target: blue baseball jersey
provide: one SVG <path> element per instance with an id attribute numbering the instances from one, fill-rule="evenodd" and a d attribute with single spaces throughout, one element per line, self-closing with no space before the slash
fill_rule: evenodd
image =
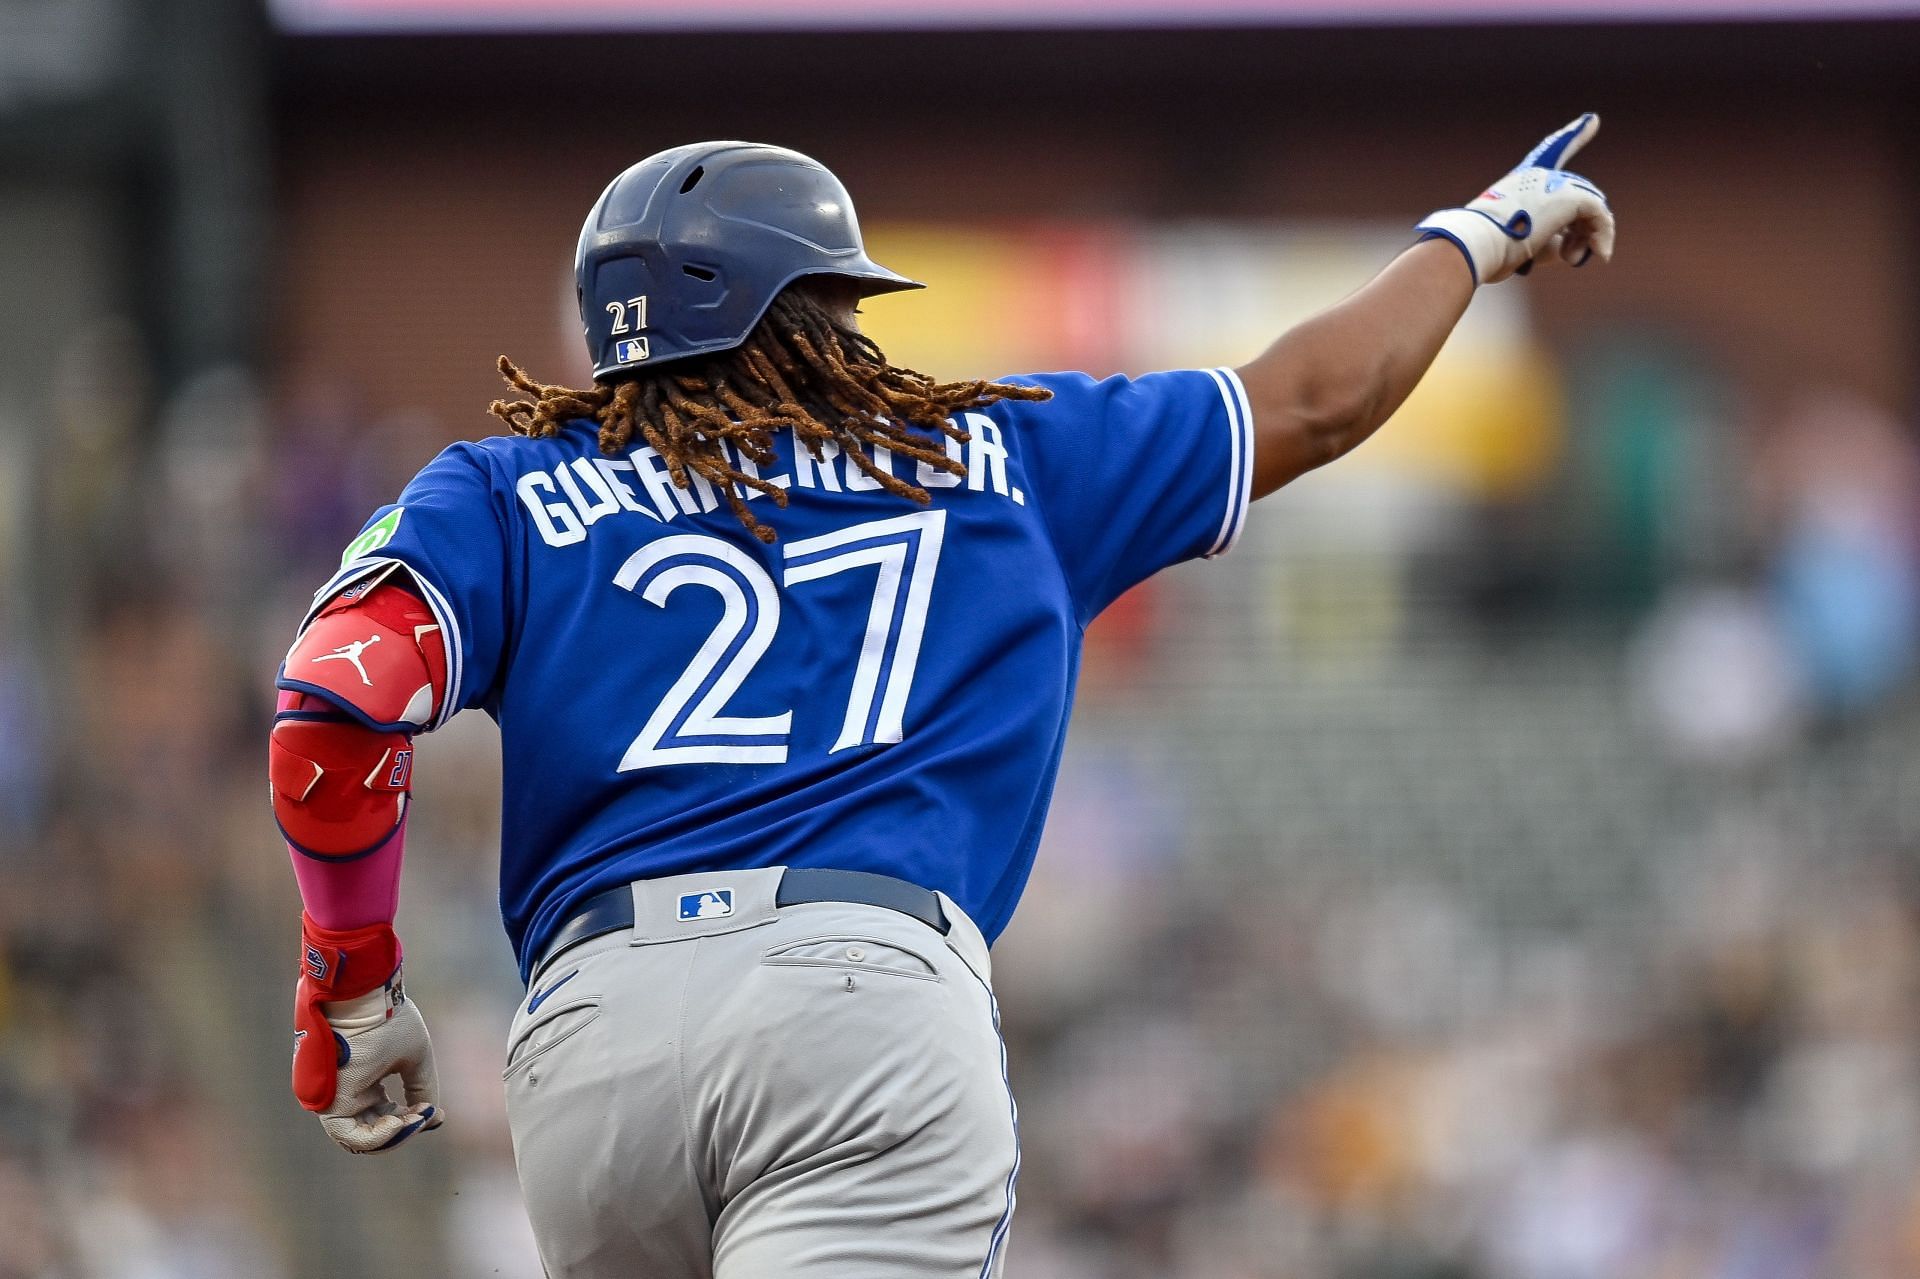
<path id="1" fill-rule="evenodd" d="M 551 439 L 493 438 L 450 446 L 369 522 L 315 603 L 397 563 L 409 570 L 441 624 L 450 684 L 435 726 L 463 708 L 481 708 L 499 723 L 503 755 L 501 909 L 524 976 L 554 931 L 591 894 L 639 878 L 786 864 L 880 872 L 948 893 L 993 940 L 1012 916 L 1035 854 L 1064 742 L 1085 625 L 1122 592 L 1164 566 L 1230 548 L 1246 516 L 1252 464 L 1251 413 L 1236 375 L 1224 369 L 1105 378 L 1060 373 L 1017 379 L 1053 392 L 1046 402 L 1003 402 L 959 417 L 971 441 L 946 443 L 964 479 L 880 449 L 868 461 L 929 491 L 925 508 L 889 492 L 850 457 L 775 438 L 775 467 L 734 460 L 789 492 L 787 507 L 756 495 L 750 509 L 780 534 L 772 546 L 754 539 L 708 483 L 678 489 L 651 447 L 602 456 L 592 423 L 575 421 Z"/>

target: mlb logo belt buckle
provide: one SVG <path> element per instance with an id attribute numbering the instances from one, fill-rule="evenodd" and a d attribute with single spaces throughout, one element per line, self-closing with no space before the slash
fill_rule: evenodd
<path id="1" fill-rule="evenodd" d="M 684 922 L 733 916 L 735 908 L 734 893 L 732 889 L 720 888 L 681 894 L 678 899 L 677 919 Z"/>

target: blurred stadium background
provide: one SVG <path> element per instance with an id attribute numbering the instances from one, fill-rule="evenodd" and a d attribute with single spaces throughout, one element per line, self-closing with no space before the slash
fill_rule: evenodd
<path id="1" fill-rule="evenodd" d="M 535 0 L 0 0 L 0 1279 L 534 1279 L 497 1080 L 517 980 L 493 912 L 497 769 L 491 726 L 469 715 L 425 747 L 401 926 L 440 1052 L 452 1123 L 391 1160 L 353 1162 L 287 1095 L 288 1000 L 297 900 L 263 798 L 269 680 L 303 601 L 366 516 L 449 439 L 486 433 L 498 352 L 555 381 L 584 375 L 566 276 L 578 221 L 605 180 L 641 154 L 694 137 L 749 136 L 813 152 L 848 179 L 879 255 L 935 286 L 870 306 L 870 325 L 897 354 L 943 375 L 1232 363 L 1384 261 L 1420 213 L 1471 196 L 1540 132 L 1591 106 L 1607 124 L 1586 165 L 1620 210 L 1623 249 L 1611 270 L 1543 275 L 1484 295 L 1421 395 L 1360 454 L 1262 504 L 1234 556 L 1150 582 L 1096 624 L 1071 747 L 1033 890 L 998 954 L 1027 1154 L 1009 1274 L 1018 1279 L 1893 1279 L 1920 1274 L 1920 398 L 1920 28 L 1898 3 L 1487 0 L 951 3 Z"/>

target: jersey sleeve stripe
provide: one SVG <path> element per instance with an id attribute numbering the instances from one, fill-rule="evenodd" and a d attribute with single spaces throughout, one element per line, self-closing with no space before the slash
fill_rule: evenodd
<path id="1" fill-rule="evenodd" d="M 303 633 L 324 605 L 348 587 L 372 577 L 384 576 L 396 568 L 404 569 L 417 586 L 439 625 L 445 652 L 448 686 L 439 713 L 427 727 L 426 732 L 443 726 L 462 703 L 463 651 L 457 617 L 438 588 L 421 573 L 406 562 L 392 557 L 364 557 L 347 563 L 317 591 L 306 615 L 301 622 L 297 633 Z"/>
<path id="2" fill-rule="evenodd" d="M 1232 528 L 1222 552 L 1230 551 L 1237 543 L 1244 528 L 1251 502 L 1251 485 L 1254 468 L 1254 433 L 1251 407 L 1243 384 L 1234 369 L 1224 366 L 1220 371 L 1231 388 L 1238 408 L 1241 444 L 1239 452 L 1240 464 L 1237 479 L 1237 505 Z"/>
<path id="3" fill-rule="evenodd" d="M 311 604 L 298 629 L 302 634 L 325 604 L 348 587 L 371 578 L 383 577 L 401 562 L 390 558 L 360 558 L 345 564 L 314 593 Z"/>
<path id="4" fill-rule="evenodd" d="M 1210 558 L 1220 553 L 1227 541 L 1233 526 L 1235 483 L 1239 467 L 1240 435 L 1237 417 L 1237 407 L 1230 388 L 1217 368 L 1207 371 L 1222 396 L 1230 438 L 1230 452 L 1227 501 L 1219 532 L 1205 555 Z"/>
<path id="5" fill-rule="evenodd" d="M 433 729 L 442 726 L 456 713 L 463 703 L 463 646 L 457 617 L 454 610 L 436 585 L 417 572 L 412 572 L 414 579 L 441 628 L 445 648 L 448 677 L 448 687 L 439 713 L 432 725 Z"/>
<path id="6" fill-rule="evenodd" d="M 1230 444 L 1226 502 L 1220 531 L 1206 555 L 1210 558 L 1231 549 L 1239 537 L 1249 499 L 1251 476 L 1252 437 L 1250 415 L 1243 389 L 1236 374 L 1229 367 L 1207 370 L 1218 387 L 1225 407 Z"/>

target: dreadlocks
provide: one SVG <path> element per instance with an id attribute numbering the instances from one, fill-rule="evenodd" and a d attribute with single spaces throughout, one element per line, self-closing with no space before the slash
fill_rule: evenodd
<path id="1" fill-rule="evenodd" d="M 735 466 L 720 445 L 727 440 L 756 466 L 774 466 L 773 432 L 790 428 L 817 460 L 830 442 L 889 492 L 923 505 L 931 499 L 925 489 L 897 477 L 871 460 L 865 446 L 882 447 L 956 477 L 967 473 L 962 462 L 948 455 L 942 436 L 962 444 L 971 437 L 952 420 L 955 413 L 1005 400 L 1039 401 L 1050 397 L 1046 390 L 990 381 L 940 383 L 918 372 L 890 364 L 876 342 L 836 316 L 809 289 L 791 287 L 779 294 L 744 344 L 723 353 L 682 361 L 619 383 L 577 390 L 535 382 L 503 355 L 497 363 L 504 378 L 530 399 L 491 402 L 490 410 L 518 435 L 552 437 L 569 420 L 585 418 L 597 423 L 599 451 L 612 457 L 626 450 L 636 431 L 664 460 L 674 485 L 687 490 L 690 472 L 718 488 L 741 523 L 765 544 L 777 535 L 753 516 L 745 502 L 747 488 L 766 494 L 784 508 L 788 497 L 781 487 Z"/>

